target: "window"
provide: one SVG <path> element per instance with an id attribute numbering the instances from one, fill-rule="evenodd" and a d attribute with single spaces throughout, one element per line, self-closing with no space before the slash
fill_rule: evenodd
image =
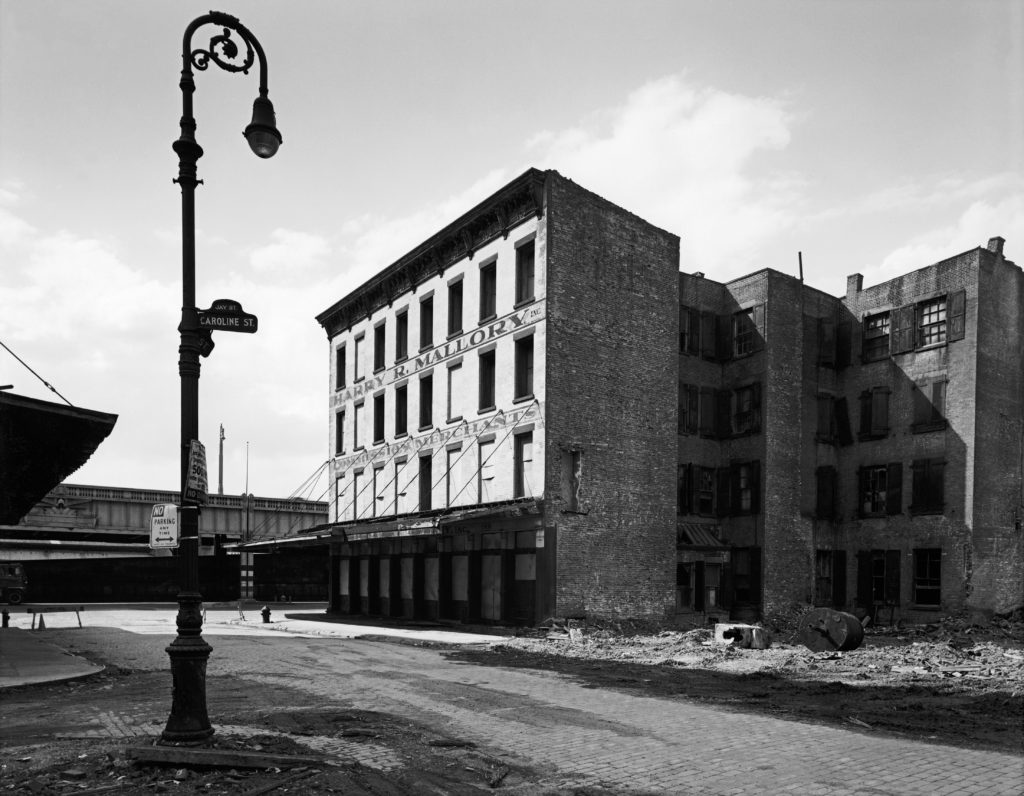
<path id="1" fill-rule="evenodd" d="M 457 462 L 461 456 L 461 451 L 459 447 L 446 449 L 445 493 L 446 497 L 445 507 L 450 507 L 454 505 L 459 496 L 458 486 L 455 479 L 455 469 Z"/>
<path id="2" fill-rule="evenodd" d="M 913 550 L 914 568 L 913 591 L 913 602 L 919 606 L 938 607 L 941 603 L 941 561 L 942 553 L 941 549 L 917 549 Z"/>
<path id="3" fill-rule="evenodd" d="M 426 297 L 420 301 L 420 351 L 433 347 L 433 297 Z"/>
<path id="4" fill-rule="evenodd" d="M 432 509 L 432 456 L 428 454 L 419 457 L 418 490 L 419 494 L 418 511 L 426 511 Z"/>
<path id="5" fill-rule="evenodd" d="M 513 498 L 532 496 L 532 487 L 533 437 L 532 432 L 525 432 L 514 436 L 514 445 Z"/>
<path id="6" fill-rule="evenodd" d="M 912 428 L 913 434 L 945 429 L 947 425 L 945 414 L 946 380 L 940 380 L 929 383 L 917 384 L 911 386 L 914 415 Z"/>
<path id="7" fill-rule="evenodd" d="M 460 278 L 460 280 L 449 285 L 448 292 L 448 335 L 450 336 L 461 333 L 463 328 L 463 282 Z"/>
<path id="8" fill-rule="evenodd" d="M 731 401 L 731 430 L 734 435 L 740 435 L 756 433 L 760 431 L 760 399 L 761 391 L 759 382 L 736 389 L 732 394 Z"/>
<path id="9" fill-rule="evenodd" d="M 561 454 L 560 471 L 561 490 L 565 503 L 563 511 L 578 511 L 580 506 L 580 492 L 582 473 L 582 452 L 577 450 L 563 450 Z"/>
<path id="10" fill-rule="evenodd" d="M 922 347 L 944 342 L 946 338 L 946 298 L 945 296 L 920 303 L 918 307 L 917 346 Z"/>
<path id="11" fill-rule="evenodd" d="M 889 397 L 891 389 L 884 387 L 875 387 L 862 393 L 860 397 L 861 411 L 860 418 L 861 419 L 859 439 L 875 439 L 887 436 L 889 432 Z"/>
<path id="12" fill-rule="evenodd" d="M 944 473 L 945 461 L 938 459 L 923 459 L 914 461 L 912 465 L 913 476 L 911 513 L 916 515 L 923 514 L 942 514 L 944 507 Z"/>
<path id="13" fill-rule="evenodd" d="M 346 483 L 343 475 L 337 477 L 335 487 L 335 521 L 340 522 L 343 518 L 343 511 L 347 508 L 347 504 L 345 488 Z"/>
<path id="14" fill-rule="evenodd" d="M 396 317 L 396 361 L 400 361 L 408 358 L 408 310 L 400 312 Z"/>
<path id="15" fill-rule="evenodd" d="M 385 331 L 386 327 L 384 323 L 381 323 L 374 328 L 374 373 L 385 368 Z"/>
<path id="16" fill-rule="evenodd" d="M 419 426 L 420 430 L 429 428 L 433 425 L 432 416 L 432 375 L 428 375 L 421 378 L 419 384 Z"/>
<path id="17" fill-rule="evenodd" d="M 479 319 L 481 323 L 496 317 L 496 297 L 497 275 L 496 271 L 497 265 L 496 260 L 481 267 L 480 274 Z"/>
<path id="18" fill-rule="evenodd" d="M 834 445 L 836 437 L 835 396 L 828 394 L 818 394 L 817 399 L 817 426 L 815 436 L 816 441 Z"/>
<path id="19" fill-rule="evenodd" d="M 447 420 L 450 422 L 461 419 L 463 415 L 462 408 L 462 368 L 461 364 L 454 364 L 449 366 L 447 373 Z"/>
<path id="20" fill-rule="evenodd" d="M 760 485 L 759 462 L 735 462 L 728 466 L 719 469 L 714 487 L 717 493 L 715 507 L 719 516 L 754 514 L 759 512 L 759 489 Z"/>
<path id="21" fill-rule="evenodd" d="M 900 550 L 871 550 L 858 552 L 858 602 L 872 613 L 877 606 L 897 606 L 900 601 Z"/>
<path id="22" fill-rule="evenodd" d="M 754 307 L 740 312 L 733 314 L 733 355 L 737 357 L 752 353 L 755 349 L 757 331 L 754 320 Z"/>
<path id="23" fill-rule="evenodd" d="M 408 428 L 408 390 L 407 385 L 403 385 L 396 388 L 395 393 L 395 436 L 397 437 L 406 435 Z"/>
<path id="24" fill-rule="evenodd" d="M 699 427 L 699 388 L 694 385 L 682 384 L 679 390 L 679 434 L 697 434 Z"/>
<path id="25" fill-rule="evenodd" d="M 383 491 L 385 489 L 384 464 L 374 466 L 372 474 L 373 501 L 371 507 L 371 516 L 379 516 L 385 513 L 387 509 L 385 505 L 386 500 Z"/>
<path id="26" fill-rule="evenodd" d="M 680 306 L 680 329 L 679 352 L 696 356 L 700 353 L 699 344 L 699 330 L 700 314 L 697 310 L 684 306 Z"/>
<path id="27" fill-rule="evenodd" d="M 516 264 L 515 301 L 516 305 L 534 300 L 535 258 L 535 250 L 534 241 L 530 240 L 516 248 Z"/>
<path id="28" fill-rule="evenodd" d="M 494 440 L 480 442 L 478 446 L 478 494 L 480 503 L 493 502 L 496 498 L 494 481 L 495 477 L 495 465 L 493 458 L 495 447 Z"/>
<path id="29" fill-rule="evenodd" d="M 385 395 L 382 393 L 373 397 L 373 403 L 374 417 L 373 424 L 373 442 L 376 444 L 383 443 L 385 438 Z"/>
<path id="30" fill-rule="evenodd" d="M 336 389 L 343 389 L 346 385 L 346 347 L 343 345 L 336 349 Z"/>
<path id="31" fill-rule="evenodd" d="M 478 410 L 482 412 L 494 408 L 495 402 L 496 351 L 492 350 L 479 354 L 479 361 Z"/>
<path id="32" fill-rule="evenodd" d="M 894 515 L 902 513 L 902 463 L 897 462 L 883 465 L 869 465 L 860 468 L 858 472 L 858 510 L 861 517 L 874 516 Z"/>
<path id="33" fill-rule="evenodd" d="M 837 469 L 833 466 L 827 465 L 816 468 L 816 505 L 815 514 L 816 518 L 824 520 L 835 520 L 837 515 L 836 501 Z"/>
<path id="34" fill-rule="evenodd" d="M 353 473 L 352 485 L 353 483 L 353 497 L 351 502 L 353 511 L 353 519 L 358 519 L 360 515 L 360 507 L 363 500 L 363 493 L 365 486 L 365 474 L 363 470 L 355 470 Z"/>
<path id="35" fill-rule="evenodd" d="M 862 352 L 862 358 L 864 362 L 879 360 L 888 356 L 890 347 L 890 312 L 884 312 L 878 314 L 867 316 L 864 321 L 864 330 Z"/>
<path id="36" fill-rule="evenodd" d="M 344 431 L 345 411 L 337 411 L 335 417 L 335 455 L 343 454 L 345 450 L 344 443 Z"/>
<path id="37" fill-rule="evenodd" d="M 519 399 L 532 397 L 534 388 L 533 381 L 534 359 L 533 336 L 531 335 L 515 340 L 515 399 Z"/>
<path id="38" fill-rule="evenodd" d="M 353 406 L 354 417 L 353 415 L 353 445 L 356 450 L 363 448 L 363 440 L 361 435 L 363 434 L 364 403 L 361 402 Z"/>
<path id="39" fill-rule="evenodd" d="M 697 513 L 702 516 L 714 516 L 715 480 L 715 472 L 714 468 L 704 467 L 698 467 L 697 472 L 698 483 L 697 486 Z"/>
<path id="40" fill-rule="evenodd" d="M 358 335 L 354 341 L 354 369 L 353 380 L 357 382 L 363 379 L 366 375 L 363 371 L 363 351 L 365 339 L 364 335 Z"/>
<path id="41" fill-rule="evenodd" d="M 830 606 L 842 609 L 846 607 L 846 552 L 842 550 L 817 549 L 815 559 L 816 578 L 815 587 L 815 606 Z"/>

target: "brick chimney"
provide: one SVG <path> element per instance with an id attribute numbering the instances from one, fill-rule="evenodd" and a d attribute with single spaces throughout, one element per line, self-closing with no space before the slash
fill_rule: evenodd
<path id="1" fill-rule="evenodd" d="M 987 245 L 987 249 L 997 255 L 1002 255 L 1003 250 L 1003 246 L 1005 242 L 1004 238 L 998 236 L 990 238 Z"/>
<path id="2" fill-rule="evenodd" d="M 852 300 L 863 288 L 863 275 L 858 273 L 847 276 L 847 283 L 846 296 L 848 300 Z"/>

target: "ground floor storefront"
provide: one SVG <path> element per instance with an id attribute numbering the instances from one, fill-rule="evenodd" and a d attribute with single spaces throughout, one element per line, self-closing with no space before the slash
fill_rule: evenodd
<path id="1" fill-rule="evenodd" d="M 352 525 L 343 529 L 330 546 L 330 609 L 339 614 L 487 624 L 532 625 L 551 615 L 553 609 L 555 536 L 554 528 L 545 529 L 541 509 L 534 503 L 464 511 L 458 514 L 401 523 Z"/>

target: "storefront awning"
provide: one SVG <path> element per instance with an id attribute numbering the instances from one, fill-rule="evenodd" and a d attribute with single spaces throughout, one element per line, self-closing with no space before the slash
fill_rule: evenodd
<path id="1" fill-rule="evenodd" d="M 113 429 L 118 415 L 104 413 L 25 397 L 0 391 L 0 525 L 15 525 L 49 492 L 84 464 Z"/>
<path id="2" fill-rule="evenodd" d="M 677 543 L 682 546 L 716 548 L 724 548 L 729 546 L 722 542 L 718 536 L 721 527 L 717 525 L 707 525 L 695 523 L 678 523 L 677 528 Z"/>

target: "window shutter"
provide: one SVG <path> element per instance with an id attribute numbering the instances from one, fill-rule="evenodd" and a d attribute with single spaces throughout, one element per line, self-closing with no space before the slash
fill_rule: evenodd
<path id="1" fill-rule="evenodd" d="M 821 466 L 816 469 L 817 482 L 816 513 L 817 519 L 830 520 L 835 519 L 835 491 L 836 469 L 832 466 Z"/>
<path id="2" fill-rule="evenodd" d="M 870 490 L 870 478 L 868 469 L 864 467 L 859 467 L 857 471 L 858 476 L 857 481 L 857 512 L 858 516 L 864 516 L 865 512 L 864 506 L 866 497 Z"/>
<path id="3" fill-rule="evenodd" d="M 966 294 L 965 290 L 959 290 L 950 294 L 948 298 L 948 322 L 947 341 L 953 341 L 962 340 L 965 336 L 966 304 Z"/>
<path id="4" fill-rule="evenodd" d="M 713 360 L 717 359 L 716 334 L 716 317 L 714 313 L 706 312 L 700 312 L 700 326 L 701 330 L 700 337 L 701 356 L 706 359 Z"/>
<path id="5" fill-rule="evenodd" d="M 731 471 L 729 467 L 717 468 L 716 475 L 716 512 L 718 516 L 728 516 L 732 512 L 731 501 Z"/>
<path id="6" fill-rule="evenodd" d="M 872 400 L 871 417 L 871 434 L 876 435 L 887 436 L 889 429 L 888 415 L 890 390 L 887 386 L 886 387 L 873 388 L 871 395 Z"/>
<path id="7" fill-rule="evenodd" d="M 927 469 L 927 462 L 923 460 L 917 460 L 912 463 L 912 500 L 910 508 L 911 512 L 923 510 L 927 505 L 927 487 L 925 482 L 925 478 Z"/>
<path id="8" fill-rule="evenodd" d="M 924 391 L 924 386 L 915 384 L 911 386 L 913 410 L 913 422 L 915 426 L 928 423 L 931 417 L 931 405 Z"/>
<path id="9" fill-rule="evenodd" d="M 911 304 L 892 311 L 890 316 L 891 324 L 890 344 L 891 354 L 898 354 L 912 351 L 916 346 L 916 305 Z"/>
<path id="10" fill-rule="evenodd" d="M 929 508 L 937 510 L 944 510 L 944 475 L 945 461 L 939 460 L 931 460 L 929 470 Z"/>
<path id="11" fill-rule="evenodd" d="M 763 303 L 753 306 L 752 318 L 755 329 L 755 337 L 753 345 L 753 351 L 763 350 L 765 343 L 765 306 Z"/>
<path id="12" fill-rule="evenodd" d="M 751 430 L 755 432 L 760 432 L 761 428 L 761 382 L 756 382 L 751 385 L 751 409 L 752 413 Z"/>
<path id="13" fill-rule="evenodd" d="M 818 318 L 818 325 L 819 353 L 819 366 L 833 368 L 836 366 L 836 327 L 834 319 L 830 318 Z"/>
<path id="14" fill-rule="evenodd" d="M 700 387 L 700 400 L 699 413 L 700 433 L 705 436 L 714 436 L 716 429 L 715 425 L 716 421 L 716 408 L 715 397 L 716 391 L 710 387 Z"/>
<path id="15" fill-rule="evenodd" d="M 691 465 L 687 464 L 680 464 L 677 470 L 677 514 L 685 515 L 691 513 L 690 508 L 690 491 L 689 487 L 691 483 L 689 470 Z"/>
<path id="16" fill-rule="evenodd" d="M 699 404 L 699 395 L 698 388 L 693 385 L 687 385 L 687 432 L 695 434 L 698 430 Z"/>
<path id="17" fill-rule="evenodd" d="M 873 600 L 872 593 L 872 564 L 871 551 L 867 550 L 861 550 L 857 552 L 857 601 L 869 614 L 872 613 Z"/>
<path id="18" fill-rule="evenodd" d="M 727 438 L 731 436 L 731 416 L 732 392 L 729 390 L 715 390 L 716 414 L 716 435 L 720 438 Z"/>
<path id="19" fill-rule="evenodd" d="M 900 601 L 900 550 L 885 550 L 885 599 L 887 603 L 899 605 Z"/>
<path id="20" fill-rule="evenodd" d="M 760 513 L 761 480 L 760 473 L 760 462 L 756 460 L 749 463 L 750 471 L 751 509 L 751 514 L 756 514 Z"/>
<path id="21" fill-rule="evenodd" d="M 846 397 L 840 397 L 835 402 L 835 415 L 838 441 L 841 446 L 850 445 L 853 441 L 852 433 L 850 425 L 848 409 L 848 403 Z"/>
<path id="22" fill-rule="evenodd" d="M 833 606 L 839 608 L 844 608 L 846 605 L 846 550 L 834 550 L 832 553 L 832 562 Z"/>
<path id="23" fill-rule="evenodd" d="M 839 322 L 836 328 L 836 369 L 842 369 L 847 367 L 851 364 L 852 350 L 852 325 L 850 321 Z"/>
<path id="24" fill-rule="evenodd" d="M 890 463 L 887 467 L 886 494 L 886 513 L 889 515 L 896 515 L 902 513 L 902 462 Z"/>
<path id="25" fill-rule="evenodd" d="M 872 428 L 872 419 L 871 415 L 872 407 L 872 395 L 871 391 L 864 391 L 859 395 L 860 405 L 860 418 L 859 433 L 863 435 L 870 435 Z"/>
<path id="26" fill-rule="evenodd" d="M 752 604 L 762 604 L 762 559 L 760 547 L 749 547 L 749 571 L 748 575 L 749 591 L 749 599 Z"/>
<path id="27" fill-rule="evenodd" d="M 718 361 L 724 361 L 731 359 L 732 353 L 733 316 L 729 315 L 721 315 L 716 318 L 717 324 L 717 347 L 716 352 Z"/>

